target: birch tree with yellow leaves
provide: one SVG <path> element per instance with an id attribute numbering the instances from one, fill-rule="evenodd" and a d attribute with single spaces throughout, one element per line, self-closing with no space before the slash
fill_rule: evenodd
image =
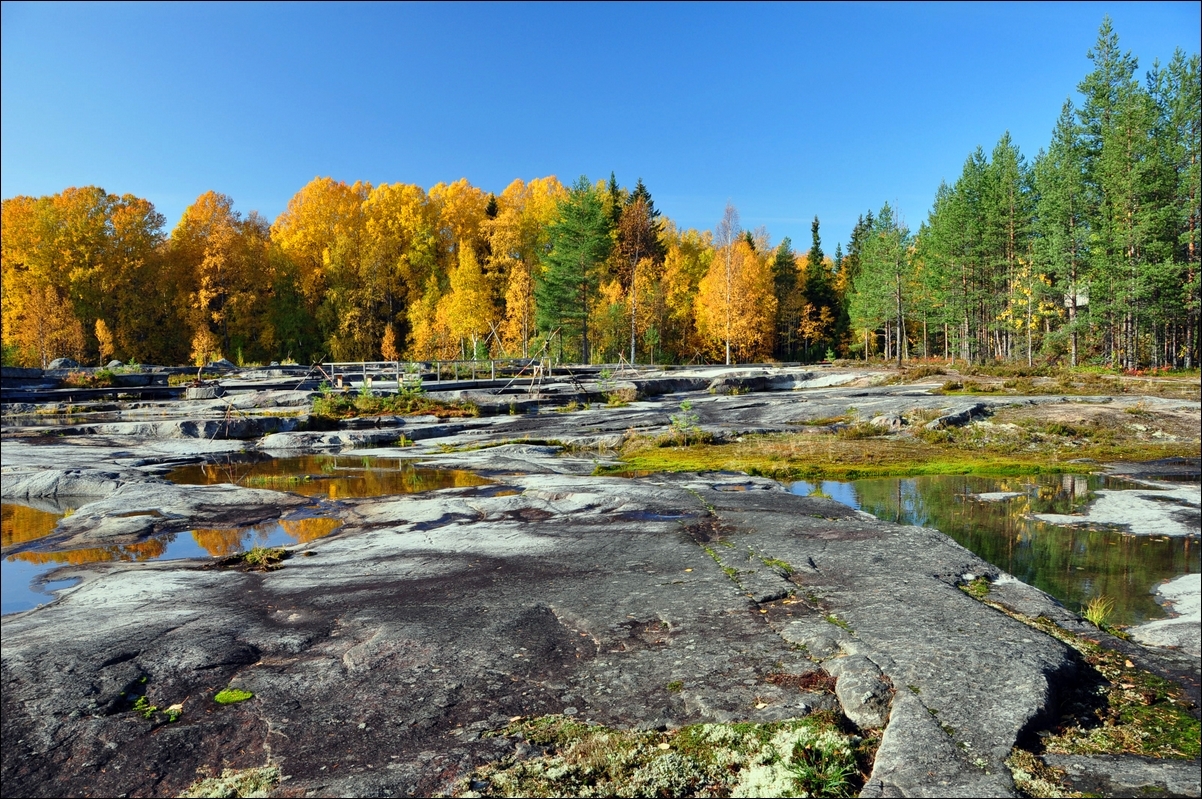
<path id="1" fill-rule="evenodd" d="M 718 239 L 731 242 L 719 248 L 698 288 L 695 311 L 698 333 L 711 355 L 724 356 L 728 365 L 735 359 L 742 361 L 765 359 L 771 355 L 776 309 L 772 271 L 765 259 L 760 258 L 745 237 L 727 238 L 720 228 Z"/>

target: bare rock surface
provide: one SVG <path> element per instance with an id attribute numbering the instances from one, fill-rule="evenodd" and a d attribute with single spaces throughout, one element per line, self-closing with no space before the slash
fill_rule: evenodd
<path id="1" fill-rule="evenodd" d="M 1144 644 L 1177 649 L 1196 658 L 1202 658 L 1202 574 L 1188 574 L 1170 581 L 1157 589 L 1157 596 L 1175 614 L 1171 617 L 1150 622 L 1134 627 L 1130 633 L 1134 639 Z"/>
<path id="2" fill-rule="evenodd" d="M 723 474 L 635 480 L 548 474 L 512 477 L 517 494 L 486 496 L 470 489 L 348 503 L 344 532 L 307 546 L 313 557 L 294 556 L 279 571 L 262 574 L 182 568 L 165 564 L 110 566 L 48 607 L 7 619 L 3 627 L 4 781 L 7 789 L 32 795 L 178 792 L 206 765 L 250 766 L 272 759 L 291 777 L 288 790 L 326 795 L 423 794 L 441 790 L 473 765 L 498 757 L 496 742 L 478 735 L 516 716 L 561 713 L 623 727 L 650 728 L 698 722 L 794 718 L 819 708 L 840 708 L 861 725 L 886 727 L 867 795 L 1011 795 L 1014 790 L 1002 761 L 1020 732 L 1047 707 L 1059 682 L 1076 668 L 1062 645 L 967 597 L 957 586 L 965 572 L 988 573 L 989 567 L 935 531 L 884 524 L 822 499 L 796 497 L 767 481 Z M 159 707 L 183 703 L 181 721 L 160 727 L 129 712 L 123 695 L 146 694 Z M 835 694 L 802 692 L 768 681 L 769 674 L 807 674 L 822 667 L 837 678 Z M 256 694 L 246 703 L 219 707 L 211 697 L 227 684 Z M 811 639 L 830 630 L 831 646 L 808 653 L 794 645 L 800 629 Z M 113 507 L 138 505 L 131 486 Z M 762 591 L 772 585 L 787 586 L 793 594 Z"/>
<path id="3" fill-rule="evenodd" d="M 1141 796 L 1202 797 L 1202 765 L 1195 761 L 1166 761 L 1127 755 L 1066 755 L 1048 754 L 1041 758 L 1050 766 L 1064 770 L 1073 789 L 1088 795 L 1119 796 Z"/>

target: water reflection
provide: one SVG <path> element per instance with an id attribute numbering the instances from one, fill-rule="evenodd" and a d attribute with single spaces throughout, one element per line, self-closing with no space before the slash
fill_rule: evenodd
<path id="1" fill-rule="evenodd" d="M 137 542 L 57 551 L 28 550 L 8 555 L 0 564 L 2 591 L 0 598 L 0 615 L 30 609 L 54 599 L 51 591 L 67 587 L 70 583 L 44 583 L 44 576 L 58 567 L 115 561 L 134 562 L 161 560 L 222 558 L 258 546 L 265 547 L 307 543 L 330 534 L 341 526 L 340 519 L 325 517 L 287 519 L 228 529 L 196 529 L 188 532 L 166 533 Z M 5 502 L 0 510 L 0 532 L 4 548 L 37 540 L 51 534 L 65 512 Z"/>
<path id="2" fill-rule="evenodd" d="M 888 521 L 937 528 L 988 562 L 1053 595 L 1071 609 L 1080 609 L 1091 599 L 1102 594 L 1116 601 L 1114 620 L 1122 624 L 1135 624 L 1166 615 L 1151 596 L 1156 585 L 1170 578 L 1201 570 L 1197 538 L 1135 535 L 1121 529 L 1050 524 L 1033 518 L 1036 513 L 1069 514 L 1082 511 L 1099 489 L 1148 491 L 1147 487 L 1105 476 L 1064 474 L 1000 478 L 969 476 L 934 476 L 861 480 L 851 482 L 793 483 L 792 493 L 807 495 L 819 493 Z"/>
<path id="3" fill-rule="evenodd" d="M 423 468 L 406 459 L 335 455 L 305 455 L 294 457 L 253 461 L 230 459 L 185 466 L 170 472 L 166 478 L 178 484 L 199 485 L 230 484 L 292 492 L 307 496 L 320 496 L 332 499 L 415 493 L 447 488 L 490 485 L 491 481 L 470 471 Z"/>

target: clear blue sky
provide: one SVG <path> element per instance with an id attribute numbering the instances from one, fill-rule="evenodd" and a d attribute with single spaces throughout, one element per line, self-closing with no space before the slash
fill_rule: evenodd
<path id="1" fill-rule="evenodd" d="M 603 178 L 613 170 L 625 186 L 642 176 L 661 210 L 684 227 L 712 228 L 730 199 L 748 229 L 765 224 L 775 242 L 787 234 L 801 250 L 809 244 L 809 220 L 819 214 L 826 251 L 846 239 L 859 213 L 893 202 L 915 229 L 925 217 L 940 179 L 954 180 L 972 148 L 990 149 L 1008 128 L 1028 159 L 1046 144 L 1062 103 L 1091 67 L 1086 57 L 1104 14 L 1111 15 L 1122 46 L 1139 58 L 1141 72 L 1179 48 L 1199 51 L 1200 4 L 1187 3 L 860 4 L 687 4 L 341 5 L 3 4 L 0 182 L 2 196 L 41 195 L 90 184 L 151 199 L 173 227 L 187 204 L 209 188 L 231 195 L 238 209 L 276 217 L 293 194 L 314 177 L 430 185 L 461 178 L 498 193 L 515 177 Z"/>

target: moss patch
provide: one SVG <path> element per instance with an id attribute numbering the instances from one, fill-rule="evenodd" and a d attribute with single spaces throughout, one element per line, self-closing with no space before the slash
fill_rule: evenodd
<path id="1" fill-rule="evenodd" d="M 214 701 L 220 704 L 231 704 L 241 702 L 250 699 L 255 695 L 251 692 L 234 688 L 226 688 L 219 692 L 214 697 Z"/>
<path id="2" fill-rule="evenodd" d="M 280 770 L 275 766 L 268 765 L 263 767 L 244 769 L 226 769 L 217 777 L 205 777 L 192 784 L 180 796 L 186 799 L 206 797 L 218 797 L 222 799 L 238 797 L 267 797 L 281 781 Z"/>
<path id="3" fill-rule="evenodd" d="M 524 759 L 513 757 L 479 768 L 456 786 L 456 796 L 695 796 L 708 797 L 813 795 L 856 796 L 870 769 L 877 742 L 850 734 L 832 714 L 816 714 L 803 719 L 769 724 L 699 724 L 668 732 L 616 730 L 556 715 L 515 722 L 494 734 L 524 740 L 538 755 Z"/>

